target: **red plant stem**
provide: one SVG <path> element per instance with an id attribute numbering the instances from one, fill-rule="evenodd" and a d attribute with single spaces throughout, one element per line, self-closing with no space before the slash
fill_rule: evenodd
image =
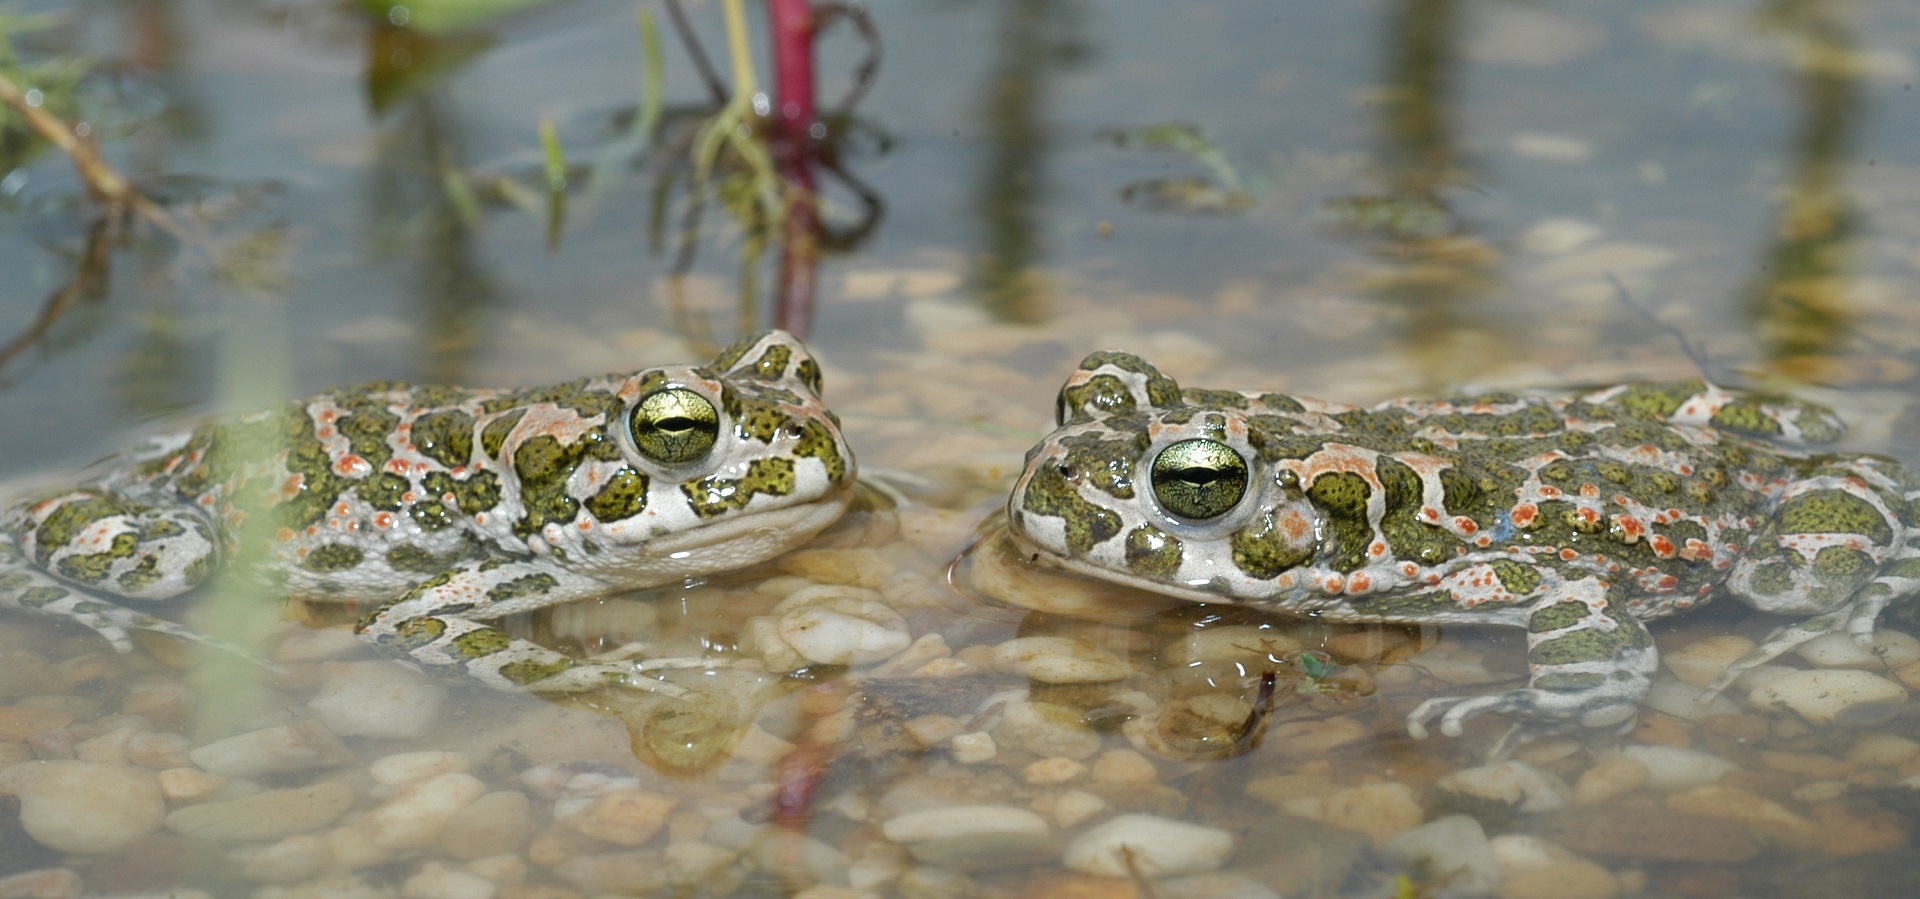
<path id="1" fill-rule="evenodd" d="M 767 0 L 775 78 L 775 104 L 773 113 L 783 137 L 797 144 L 807 143 L 816 115 L 813 45 L 816 21 L 810 0 Z"/>
<path id="2" fill-rule="evenodd" d="M 818 209 L 815 199 L 816 180 L 812 171 L 816 141 L 813 132 L 816 116 L 813 46 L 816 21 L 810 0 L 767 0 L 774 68 L 775 154 L 779 171 L 791 186 L 793 198 L 786 221 L 778 274 L 775 312 L 776 326 L 804 336 L 809 331 L 813 314 L 817 268 Z"/>

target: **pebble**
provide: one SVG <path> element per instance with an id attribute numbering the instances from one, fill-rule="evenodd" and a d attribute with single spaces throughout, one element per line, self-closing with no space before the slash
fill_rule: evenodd
<path id="1" fill-rule="evenodd" d="M 1513 876 L 1521 872 L 1545 866 L 1554 861 L 1572 857 L 1568 851 L 1542 838 L 1527 834 L 1503 834 L 1488 840 L 1489 853 L 1495 862 L 1502 878 Z"/>
<path id="2" fill-rule="evenodd" d="M 1707 698 L 1702 688 L 1691 685 L 1675 678 L 1656 677 L 1643 704 L 1649 709 L 1684 720 L 1696 720 L 1707 715 L 1726 715 L 1737 714 L 1742 710 L 1723 694 Z"/>
<path id="3" fill-rule="evenodd" d="M 882 661 L 906 649 L 914 641 L 906 621 L 874 591 L 857 587 L 823 585 L 797 590 L 773 608 L 778 638 L 801 658 L 817 664 L 860 665 Z"/>
<path id="4" fill-rule="evenodd" d="M 0 899 L 80 899 L 84 891 L 84 884 L 79 874 L 69 868 L 47 868 L 21 872 L 0 878 Z"/>
<path id="5" fill-rule="evenodd" d="M 410 739 L 424 736 L 437 726 L 446 696 L 446 688 L 427 682 L 421 674 L 392 661 L 332 662 L 323 665 L 322 685 L 307 706 L 335 735 L 396 739 Z"/>
<path id="6" fill-rule="evenodd" d="M 1165 654 L 1172 665 L 1217 662 L 1254 666 L 1270 665 L 1284 655 L 1305 648 L 1304 643 L 1275 629 L 1246 625 L 1205 628 L 1190 632 L 1170 646 Z"/>
<path id="7" fill-rule="evenodd" d="M 179 734 L 156 732 L 137 732 L 128 735 L 121 749 L 121 755 L 126 762 L 143 767 L 159 770 L 185 767 L 190 764 L 191 741 Z"/>
<path id="8" fill-rule="evenodd" d="M 350 627 L 329 628 L 317 627 L 295 628 L 273 648 L 271 658 L 278 662 L 314 662 L 332 658 L 362 649 L 365 645 Z"/>
<path id="9" fill-rule="evenodd" d="M 568 884 L 593 894 L 610 895 L 653 895 L 665 892 L 668 887 L 666 865 L 657 853 L 624 852 L 572 857 L 554 866 L 554 873 Z"/>
<path id="10" fill-rule="evenodd" d="M 371 810 L 357 825 L 373 845 L 390 850 L 403 850 L 424 848 L 437 842 L 441 832 L 450 818 L 487 792 L 485 784 L 466 773 L 448 772 L 411 784 L 385 803 Z"/>
<path id="11" fill-rule="evenodd" d="M 211 796 L 227 786 L 228 782 L 226 778 L 192 768 L 181 767 L 158 771 L 156 777 L 165 798 L 172 803 L 189 803 Z"/>
<path id="12" fill-rule="evenodd" d="M 1402 783 L 1389 782 L 1362 785 L 1337 792 L 1325 797 L 1320 804 L 1321 819 L 1326 823 L 1361 832 L 1371 837 L 1376 847 L 1383 846 L 1394 837 L 1420 824 L 1424 819 L 1424 813 L 1411 788 Z"/>
<path id="13" fill-rule="evenodd" d="M 319 830 L 337 819 L 354 804 L 354 790 L 341 782 L 325 781 L 307 787 L 265 791 L 234 799 L 203 803 L 178 808 L 166 816 L 165 823 L 168 829 L 183 836 L 219 842 L 254 840 L 273 840 Z"/>
<path id="14" fill-rule="evenodd" d="M 1097 794 L 1084 790 L 1073 789 L 1064 791 L 1055 798 L 1052 813 L 1055 823 L 1064 830 L 1077 826 L 1109 808 L 1107 800 Z"/>
<path id="15" fill-rule="evenodd" d="M 1539 255 L 1560 255 L 1589 244 L 1606 234 L 1602 228 L 1585 220 L 1568 217 L 1550 217 L 1539 221 L 1530 226 L 1520 235 L 1519 246 L 1526 252 Z"/>
<path id="16" fill-rule="evenodd" d="M 165 814 L 165 802 L 154 773 L 143 768 L 72 760 L 22 762 L 0 771 L 0 792 L 17 796 L 20 804 L 19 822 L 27 834 L 43 845 L 66 853 L 109 853 L 145 838 L 159 827 Z"/>
<path id="17" fill-rule="evenodd" d="M 1697 640 L 1670 653 L 1662 653 L 1661 661 L 1681 682 L 1696 688 L 1705 688 L 1732 664 L 1752 652 L 1757 646 L 1751 639 L 1736 635 L 1718 635 Z"/>
<path id="18" fill-rule="evenodd" d="M 256 882 L 287 883 L 306 879 L 321 873 L 334 863 L 333 853 L 324 838 L 309 833 L 286 838 L 245 855 L 241 867 L 243 876 Z"/>
<path id="19" fill-rule="evenodd" d="M 883 836 L 906 847 L 917 860 L 955 870 L 972 871 L 1018 867 L 1049 859 L 1057 850 L 1051 827 L 1044 818 L 1028 810 L 1009 806 L 971 805 L 931 808 L 897 815 L 882 824 Z"/>
<path id="20" fill-rule="evenodd" d="M 1620 894 L 1622 889 L 1619 879 L 1606 868 L 1586 860 L 1569 859 L 1554 862 L 1519 873 L 1501 882 L 1494 894 L 1501 899 L 1612 899 Z"/>
<path id="21" fill-rule="evenodd" d="M 1078 761 L 1062 757 L 1049 757 L 1028 764 L 1023 770 L 1023 778 L 1027 784 L 1039 786 L 1059 785 L 1074 780 L 1087 773 L 1087 766 Z"/>
<path id="22" fill-rule="evenodd" d="M 1070 707 L 1050 703 L 1015 700 L 1007 703 L 1003 709 L 1001 722 L 994 730 L 996 742 L 1005 747 L 1018 748 L 1040 756 L 1057 756 L 1077 760 L 1089 758 L 1100 750 L 1102 743 L 1101 735 L 1086 726 L 1080 714 Z"/>
<path id="23" fill-rule="evenodd" d="M 1234 848 L 1234 838 L 1228 831 L 1145 814 L 1124 814 L 1097 825 L 1075 837 L 1062 853 L 1062 861 L 1070 870 L 1102 876 L 1155 878 L 1214 870 L 1224 865 Z"/>
<path id="24" fill-rule="evenodd" d="M 963 765 L 973 765 L 982 764 L 995 758 L 998 753 L 997 747 L 991 735 L 983 730 L 955 735 L 949 742 L 949 750 L 953 759 Z"/>
<path id="25" fill-rule="evenodd" d="M 1043 636 L 1018 638 L 1001 643 L 995 649 L 995 663 L 1003 669 L 1016 672 L 1036 682 L 1052 684 L 1101 683 L 1124 679 L 1133 673 L 1131 666 L 1115 654 L 1079 639 Z"/>
<path id="26" fill-rule="evenodd" d="M 388 755 L 374 761 L 368 767 L 368 772 L 375 782 L 384 787 L 397 788 L 425 778 L 448 772 L 468 772 L 471 764 L 467 757 L 459 753 L 435 750 L 425 750 Z"/>
<path id="27" fill-rule="evenodd" d="M 1878 733 L 1868 733 L 1862 735 L 1848 751 L 1847 761 L 1859 765 L 1894 767 L 1902 765 L 1920 753 L 1920 742 L 1898 735 Z"/>
<path id="28" fill-rule="evenodd" d="M 1817 726 L 1833 723 L 1842 713 L 1867 705 L 1904 703 L 1907 697 L 1907 689 L 1900 684 L 1871 672 L 1851 669 L 1819 669 L 1785 674 L 1751 691 L 1747 701 L 1755 708 L 1790 710 L 1810 724 Z"/>
<path id="29" fill-rule="evenodd" d="M 1705 752 L 1679 747 L 1634 745 L 1622 750 L 1621 756 L 1645 767 L 1648 773 L 1646 785 L 1659 792 L 1673 792 L 1713 783 L 1729 772 L 1737 770 L 1738 766 L 1727 760 Z"/>
<path id="30" fill-rule="evenodd" d="M 405 881 L 401 889 L 402 899 L 493 899 L 499 889 L 491 880 L 471 872 L 430 861 L 422 865 L 417 873 Z"/>
<path id="31" fill-rule="evenodd" d="M 457 859 L 472 860 L 509 853 L 518 853 L 525 849 L 533 827 L 530 798 L 518 791 L 496 791 L 483 795 L 467 806 L 463 813 L 451 818 L 441 833 L 440 845 L 447 854 Z"/>
<path id="32" fill-rule="evenodd" d="M 1321 755 L 1339 747 L 1359 741 L 1370 734 L 1366 725 L 1354 717 L 1338 717 L 1289 721 L 1269 727 L 1262 744 L 1282 754 L 1298 758 Z"/>
<path id="33" fill-rule="evenodd" d="M 1823 668 L 1853 668 L 1878 671 L 1895 669 L 1920 660 L 1920 639 L 1896 630 L 1885 629 L 1875 632 L 1870 643 L 1864 645 L 1847 633 L 1830 633 L 1806 642 L 1795 648 L 1795 653 L 1810 663 Z"/>
<path id="34" fill-rule="evenodd" d="M 1105 786 L 1135 786 L 1155 783 L 1158 779 L 1158 770 L 1154 763 L 1144 755 L 1132 749 L 1116 748 L 1101 752 L 1090 768 L 1089 778 L 1092 783 Z"/>
<path id="35" fill-rule="evenodd" d="M 1510 805 L 1523 812 L 1545 812 L 1563 808 L 1570 802 L 1571 792 L 1558 777 L 1519 760 L 1509 760 L 1498 764 L 1462 769 L 1440 778 L 1435 785 L 1440 789 Z"/>
<path id="36" fill-rule="evenodd" d="M 234 779 L 251 779 L 270 774 L 323 768 L 351 761 L 354 755 L 319 721 L 302 721 L 235 735 L 197 748 L 189 754 L 191 761 L 200 769 Z"/>
<path id="37" fill-rule="evenodd" d="M 1756 856 L 1761 848 L 1744 825 L 1734 820 L 1683 813 L 1639 805 L 1605 803 L 1578 807 L 1555 815 L 1542 825 L 1540 835 L 1578 853 L 1640 861 L 1663 861 L 1708 864 L 1738 864 Z"/>
<path id="38" fill-rule="evenodd" d="M 42 731 L 66 727 L 76 719 L 73 713 L 60 709 L 25 706 L 0 706 L 0 739 L 13 740 L 22 740 Z"/>
<path id="39" fill-rule="evenodd" d="M 1412 828 L 1386 843 L 1385 850 L 1402 858 L 1431 882 L 1444 883 L 1448 892 L 1469 895 L 1480 895 L 1490 891 L 1500 880 L 1501 872 L 1481 824 L 1471 816 L 1455 814 Z"/>
<path id="40" fill-rule="evenodd" d="M 1698 787 L 1668 797 L 1666 803 L 1668 810 L 1710 817 L 1728 818 L 1743 823 L 1768 836 L 1801 847 L 1817 846 L 1821 836 L 1820 828 L 1809 820 L 1793 813 L 1778 803 L 1764 797 L 1736 787 L 1716 784 Z"/>
<path id="41" fill-rule="evenodd" d="M 1648 783 L 1651 779 L 1651 772 L 1645 763 L 1628 756 L 1617 756 L 1603 759 L 1581 774 L 1573 788 L 1573 803 L 1583 805 L 1601 802 L 1626 794 Z"/>
<path id="42" fill-rule="evenodd" d="M 677 804 L 677 800 L 661 794 L 639 789 L 624 789 L 611 792 L 596 798 L 579 811 L 566 817 L 562 823 L 577 833 L 620 846 L 635 847 L 645 844 L 663 827 Z"/>

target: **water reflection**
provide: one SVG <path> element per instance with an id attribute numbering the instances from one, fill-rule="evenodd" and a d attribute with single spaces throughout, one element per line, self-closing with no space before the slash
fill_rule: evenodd
<path id="1" fill-rule="evenodd" d="M 988 151 L 979 176 L 976 211 L 983 227 L 982 247 L 969 276 L 988 311 L 1003 321 L 1035 323 L 1047 317 L 1046 291 L 1038 268 L 1045 252 L 1041 215 L 1046 192 L 1046 164 L 1052 145 L 1046 122 L 1048 81 L 1062 65 L 1074 60 L 1069 47 L 1076 36 L 1081 12 L 1072 0 L 1004 0 L 997 6 L 993 64 L 988 74 L 979 115 L 988 132 Z"/>
<path id="2" fill-rule="evenodd" d="M 1830 366 L 1823 365 L 1850 339 L 1857 323 L 1849 296 L 1856 262 L 1856 240 L 1862 232 L 1862 217 L 1845 184 L 1845 170 L 1851 164 L 1865 110 L 1858 44 L 1848 26 L 1850 6 L 1825 0 L 1777 0 L 1760 13 L 1760 26 L 1790 38 L 1795 46 L 1793 67 L 1802 120 L 1791 146 L 1791 165 L 1778 200 L 1773 239 L 1764 249 L 1761 280 L 1746 291 L 1746 303 L 1765 357 L 1778 372 L 1817 381 Z"/>

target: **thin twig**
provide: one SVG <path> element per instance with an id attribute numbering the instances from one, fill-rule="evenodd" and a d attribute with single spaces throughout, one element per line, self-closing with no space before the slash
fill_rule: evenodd
<path id="1" fill-rule="evenodd" d="M 0 348 L 0 371 L 25 350 L 39 342 L 66 313 L 83 297 L 97 295 L 106 289 L 108 281 L 110 252 L 118 236 L 118 216 L 103 216 L 92 223 L 75 276 L 50 295 L 33 323 Z"/>
<path id="2" fill-rule="evenodd" d="M 665 0 L 664 4 L 674 28 L 680 37 L 702 79 L 716 104 L 725 105 L 730 99 L 728 90 L 702 48 L 680 3 L 676 0 Z"/>
<path id="3" fill-rule="evenodd" d="M 0 99 L 18 114 L 34 132 L 72 159 L 78 174 L 95 198 L 109 204 L 112 210 L 130 209 L 179 239 L 184 239 L 182 230 L 164 210 L 139 194 L 124 177 L 100 156 L 94 143 L 78 135 L 73 128 L 28 99 L 26 92 L 4 75 L 0 73 Z"/>

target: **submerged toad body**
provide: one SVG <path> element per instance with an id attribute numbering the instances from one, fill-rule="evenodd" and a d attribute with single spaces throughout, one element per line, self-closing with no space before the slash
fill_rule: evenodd
<path id="1" fill-rule="evenodd" d="M 742 338 L 706 366 L 670 366 L 522 390 L 474 390 L 375 382 L 160 438 L 108 462 L 106 472 L 72 489 L 21 503 L 0 516 L 0 604 L 67 617 L 92 627 L 124 650 L 130 628 L 194 636 L 183 628 L 105 600 L 155 600 L 182 594 L 205 580 L 225 558 L 237 558 L 287 596 L 358 601 L 372 608 L 358 626 L 362 635 L 428 667 L 464 671 L 494 687 L 565 691 L 629 679 L 632 664 L 583 662 L 509 635 L 484 623 L 513 613 L 750 565 L 798 545 L 837 519 L 849 502 L 855 471 L 834 416 L 821 404 L 819 367 L 797 340 L 777 330 Z"/>
<path id="2" fill-rule="evenodd" d="M 1803 450 L 1838 437 L 1844 428 L 1830 411 L 1788 399 L 1726 390 L 1697 381 L 1624 385 L 1580 394 L 1501 394 L 1353 407 L 1276 394 L 1186 389 L 1133 355 L 1107 352 L 1089 355 L 1059 393 L 1059 428 L 1034 449 L 1008 503 L 1015 544 L 1068 569 L 1202 602 L 1243 603 L 1338 622 L 1498 624 L 1527 629 L 1530 678 L 1526 687 L 1481 696 L 1432 698 L 1410 713 L 1409 728 L 1418 737 L 1436 716 L 1444 733 L 1458 736 L 1465 718 L 1502 712 L 1536 732 L 1627 724 L 1648 691 L 1658 658 L 1644 622 L 1684 611 L 1724 590 L 1758 610 L 1806 618 L 1779 630 L 1709 687 L 1716 693 L 1741 673 L 1819 635 L 1844 630 L 1866 640 L 1886 603 L 1920 589 L 1920 539 L 1910 516 L 1920 483 L 1890 459 Z"/>

